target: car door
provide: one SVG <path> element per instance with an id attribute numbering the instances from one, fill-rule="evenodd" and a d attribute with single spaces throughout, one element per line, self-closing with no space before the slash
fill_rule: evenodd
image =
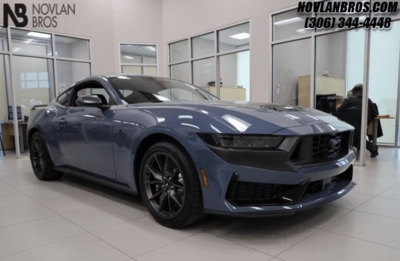
<path id="1" fill-rule="evenodd" d="M 59 132 L 58 137 L 61 137 L 58 142 L 60 149 L 65 157 L 67 164 L 71 167 L 108 178 L 115 179 L 115 173 L 113 153 L 112 130 L 113 117 L 114 115 L 113 109 L 109 108 L 103 109 L 95 107 L 77 106 L 76 101 L 77 98 L 84 95 L 102 95 L 103 104 L 108 105 L 112 101 L 107 91 L 100 83 L 95 82 L 91 82 L 75 87 L 72 97 L 71 106 L 64 113 L 60 113 L 57 117 Z"/>

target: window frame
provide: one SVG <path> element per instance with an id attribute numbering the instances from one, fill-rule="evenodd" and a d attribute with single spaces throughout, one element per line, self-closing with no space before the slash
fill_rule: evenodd
<path id="1" fill-rule="evenodd" d="M 159 51 L 158 44 L 154 43 L 141 43 L 123 42 L 119 42 L 118 45 L 118 50 L 119 68 L 119 72 L 122 73 L 123 73 L 123 69 L 122 71 L 123 66 L 137 66 L 141 68 L 141 74 L 139 75 L 144 75 L 144 68 L 147 67 L 156 67 L 156 76 L 159 76 Z M 121 58 L 121 45 L 130 45 L 149 46 L 155 46 L 156 50 L 156 63 L 154 64 L 148 64 L 144 63 L 144 61 L 140 64 L 134 64 L 126 63 L 122 63 Z"/>
<path id="2" fill-rule="evenodd" d="M 69 107 L 82 107 L 80 106 L 74 106 L 73 103 L 77 98 L 78 92 L 84 89 L 104 89 L 107 93 L 109 95 L 110 101 L 108 105 L 108 106 L 117 105 L 117 104 L 113 96 L 110 92 L 101 82 L 93 80 L 89 80 L 91 81 L 87 81 L 80 84 L 69 89 L 73 90 L 72 91 L 71 96 L 69 103 Z M 92 84 L 98 87 L 90 87 L 91 83 Z"/>
<path id="3" fill-rule="evenodd" d="M 182 38 L 167 42 L 168 48 L 168 58 L 167 62 L 168 68 L 168 77 L 172 79 L 172 72 L 171 67 L 177 65 L 184 64 L 188 63 L 189 69 L 189 74 L 190 84 L 194 84 L 193 81 L 194 81 L 193 64 L 196 61 L 212 58 L 215 64 L 215 79 L 216 95 L 220 100 L 220 57 L 226 55 L 248 51 L 250 52 L 250 88 L 249 92 L 250 94 L 249 101 L 251 101 L 251 93 L 252 95 L 251 82 L 252 75 L 251 70 L 251 49 L 252 43 L 251 39 L 252 31 L 252 23 L 251 19 L 247 19 L 238 22 L 220 27 L 210 30 L 205 31 Z M 224 30 L 247 23 L 249 24 L 249 34 L 250 34 L 248 47 L 241 48 L 233 50 L 223 52 L 219 52 L 218 47 L 219 45 L 218 32 Z M 192 39 L 201 36 L 205 35 L 213 33 L 214 37 L 214 50 L 211 54 L 199 57 L 193 58 L 192 56 L 193 52 L 192 50 L 193 48 Z M 188 51 L 189 59 L 173 63 L 171 63 L 170 45 L 179 42 L 184 41 L 187 40 L 188 44 Z"/>

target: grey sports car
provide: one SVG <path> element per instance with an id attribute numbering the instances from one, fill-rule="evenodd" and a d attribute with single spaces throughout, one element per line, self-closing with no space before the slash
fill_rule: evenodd
<path id="1" fill-rule="evenodd" d="M 287 215 L 340 198 L 353 188 L 352 174 L 355 157 L 352 147 L 353 127 L 328 114 L 313 109 L 282 105 L 244 102 L 222 101 L 202 89 L 187 83 L 167 78 L 124 75 L 101 75 L 86 78 L 76 83 L 45 107 L 33 107 L 29 118 L 28 135 L 33 171 L 40 180 L 58 179 L 64 172 L 73 172 L 92 176 L 111 184 L 140 194 L 153 217 L 162 224 L 169 227 L 183 227 L 196 221 L 205 213 L 253 216 Z"/>

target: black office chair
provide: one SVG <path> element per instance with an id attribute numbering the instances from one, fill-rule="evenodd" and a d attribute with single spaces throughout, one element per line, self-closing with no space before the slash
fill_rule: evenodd
<path id="1" fill-rule="evenodd" d="M 351 125 L 355 128 L 354 133 L 353 146 L 357 147 L 358 151 L 360 150 L 361 132 L 361 118 L 362 116 L 361 109 L 357 109 L 353 109 L 344 111 L 337 111 L 333 114 L 341 120 Z"/>

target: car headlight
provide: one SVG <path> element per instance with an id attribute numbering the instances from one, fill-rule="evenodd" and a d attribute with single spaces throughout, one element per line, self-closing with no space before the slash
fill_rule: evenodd
<path id="1" fill-rule="evenodd" d="M 205 143 L 211 146 L 218 147 L 227 148 L 242 149 L 246 148 L 255 149 L 275 148 L 279 146 L 284 139 L 282 136 L 260 135 L 253 135 L 231 134 L 219 134 L 203 133 L 199 133 L 199 135 Z"/>

